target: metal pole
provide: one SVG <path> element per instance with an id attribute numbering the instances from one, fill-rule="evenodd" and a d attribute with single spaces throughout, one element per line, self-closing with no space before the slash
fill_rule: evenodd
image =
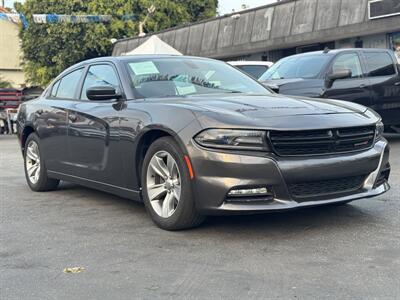
<path id="1" fill-rule="evenodd" d="M 5 0 L 2 0 L 2 7 L 5 7 Z"/>

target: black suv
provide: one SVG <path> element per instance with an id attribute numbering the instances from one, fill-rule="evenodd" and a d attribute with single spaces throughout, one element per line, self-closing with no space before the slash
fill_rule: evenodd
<path id="1" fill-rule="evenodd" d="M 399 130 L 400 122 L 400 68 L 392 51 L 383 49 L 340 49 L 336 50 L 327 50 L 294 55 L 281 59 L 262 75 L 259 80 L 274 90 L 282 94 L 339 99 L 359 103 L 372 108 L 382 116 L 384 124 Z"/>

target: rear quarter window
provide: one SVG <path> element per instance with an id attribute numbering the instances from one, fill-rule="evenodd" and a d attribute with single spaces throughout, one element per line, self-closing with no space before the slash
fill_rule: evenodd
<path id="1" fill-rule="evenodd" d="M 77 88 L 82 74 L 83 68 L 76 70 L 66 75 L 61 79 L 60 78 L 60 83 L 58 84 L 58 88 L 56 92 L 56 97 L 59 98 L 70 99 L 74 99 Z"/>
<path id="2" fill-rule="evenodd" d="M 366 62 L 367 76 L 371 77 L 378 76 L 386 76 L 393 75 L 396 73 L 395 68 L 393 61 L 391 57 L 388 53 L 384 52 L 366 52 L 364 54 Z"/>
<path id="3" fill-rule="evenodd" d="M 53 84 L 50 95 L 52 97 L 56 97 L 59 85 L 61 80 L 58 80 L 57 82 Z"/>

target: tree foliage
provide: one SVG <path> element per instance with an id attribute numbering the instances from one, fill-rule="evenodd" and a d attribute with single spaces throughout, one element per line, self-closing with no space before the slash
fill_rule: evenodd
<path id="1" fill-rule="evenodd" d="M 218 3 L 217 0 L 85 0 L 26 0 L 23 4 L 17 3 L 16 7 L 17 11 L 24 13 L 29 23 L 29 28 L 20 30 L 20 36 L 22 43 L 22 49 L 24 54 L 23 65 L 26 77 L 33 84 L 44 86 L 63 70 L 71 65 L 83 60 L 95 57 L 109 55 L 112 49 L 111 39 L 136 36 L 138 32 L 138 21 L 131 20 L 127 21 L 121 19 L 120 17 L 127 14 L 137 14 L 142 21 L 147 13 L 147 9 L 153 4 L 157 9 L 145 25 L 145 32 L 152 32 L 179 25 L 215 16 Z M 111 23 L 93 24 L 70 24 L 66 23 L 50 24 L 33 24 L 32 14 L 50 14 L 71 14 L 75 15 L 84 14 L 108 14 L 113 16 Z"/>
<path id="2" fill-rule="evenodd" d="M 11 88 L 11 86 L 12 86 L 10 82 L 4 79 L 0 76 L 0 88 Z"/>

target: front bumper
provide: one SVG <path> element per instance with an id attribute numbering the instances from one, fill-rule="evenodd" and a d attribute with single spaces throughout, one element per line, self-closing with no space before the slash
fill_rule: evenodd
<path id="1" fill-rule="evenodd" d="M 205 214 L 252 213 L 267 211 L 276 211 L 343 202 L 380 195 L 390 189 L 387 179 L 390 171 L 389 158 L 389 147 L 386 140 L 382 139 L 370 149 L 366 151 L 342 154 L 306 157 L 281 157 L 271 154 L 248 152 L 237 153 L 217 151 L 203 148 L 193 142 L 189 145 L 188 149 L 195 174 L 195 179 L 193 183 L 196 205 L 199 211 Z M 330 181 L 342 178 L 351 178 L 363 175 L 360 187 L 355 190 L 313 195 L 301 199 L 294 197 L 290 187 L 297 183 L 302 182 Z M 234 187 L 266 187 L 272 191 L 272 195 L 264 198 L 243 198 L 243 202 L 238 198 L 233 201 L 228 196 L 228 192 Z"/>

